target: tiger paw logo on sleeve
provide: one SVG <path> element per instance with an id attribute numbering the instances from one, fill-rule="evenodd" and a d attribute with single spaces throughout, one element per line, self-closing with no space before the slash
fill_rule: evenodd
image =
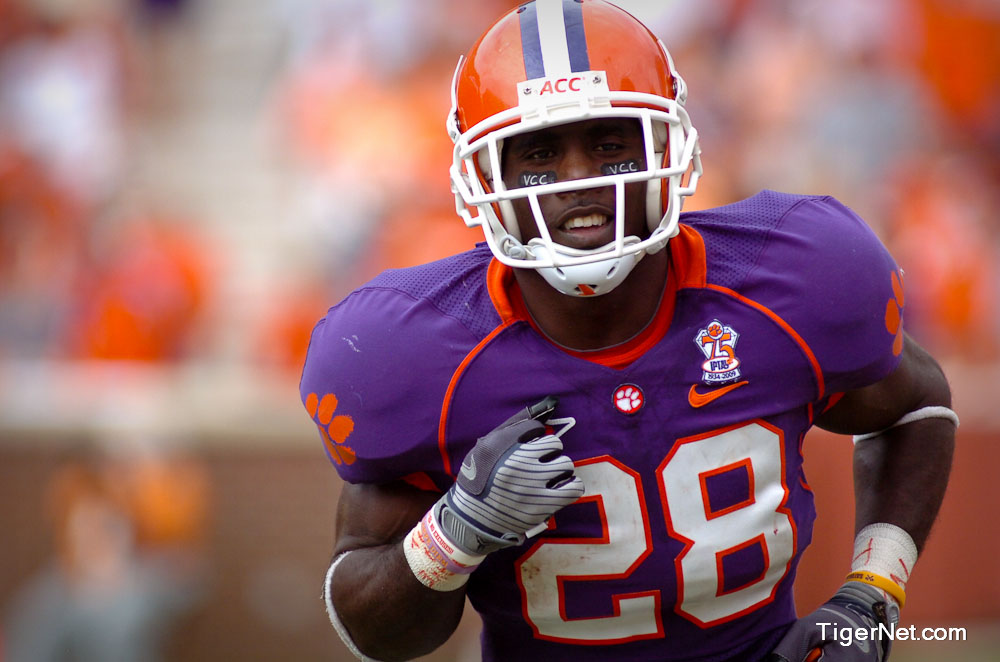
<path id="1" fill-rule="evenodd" d="M 891 271 L 891 283 L 893 295 L 887 302 L 885 317 L 886 330 L 895 337 L 892 347 L 893 355 L 898 356 L 902 353 L 904 338 L 902 323 L 902 318 L 905 300 L 902 279 L 902 271 Z"/>
<path id="2" fill-rule="evenodd" d="M 718 384 L 727 383 L 739 379 L 741 375 L 739 368 L 740 362 L 735 353 L 735 347 L 739 338 L 739 334 L 733 327 L 726 325 L 715 319 L 697 333 L 694 342 L 707 358 L 702 364 L 703 373 L 702 378 L 706 384 Z"/>
<path id="3" fill-rule="evenodd" d="M 355 451 L 344 444 L 354 429 L 354 421 L 349 415 L 334 415 L 338 406 L 338 401 L 335 395 L 331 393 L 323 395 L 321 399 L 316 393 L 309 393 L 306 399 L 305 404 L 307 411 L 316 423 L 330 459 L 336 464 L 353 464 L 356 459 Z"/>

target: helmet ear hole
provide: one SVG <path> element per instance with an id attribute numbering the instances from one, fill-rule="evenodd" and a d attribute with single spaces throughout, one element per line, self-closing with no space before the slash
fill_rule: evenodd
<path id="1" fill-rule="evenodd" d="M 492 182 L 493 178 L 493 174 L 488 151 L 487 149 L 481 149 L 476 155 L 476 161 L 479 169 L 485 181 Z"/>
<path id="2" fill-rule="evenodd" d="M 647 226 L 650 233 L 654 232 L 661 224 L 667 209 L 667 199 L 664 194 L 663 180 L 659 178 L 651 178 L 647 184 L 647 195 L 646 204 Z M 660 168 L 669 166 L 669 128 L 667 123 L 655 120 L 650 122 L 651 132 L 651 138 L 653 143 L 655 164 Z"/>
<path id="3" fill-rule="evenodd" d="M 646 209 L 647 227 L 650 233 L 654 232 L 661 224 L 664 213 L 662 191 L 662 186 L 663 180 L 657 178 L 647 181 L 646 202 Z"/>
<path id="4" fill-rule="evenodd" d="M 502 168 L 501 163 L 497 163 L 497 173 L 493 172 L 492 162 L 490 156 L 490 152 L 488 148 L 483 148 L 477 152 L 476 157 L 477 164 L 484 178 L 490 182 L 495 182 L 494 177 L 498 178 L 502 178 Z M 502 158 L 505 140 L 503 139 L 496 140 L 498 160 L 502 162 Z M 495 184 L 492 189 L 497 190 Z"/>
<path id="5" fill-rule="evenodd" d="M 661 157 L 666 150 L 668 139 L 668 128 L 666 124 L 667 123 L 656 121 L 651 122 L 652 134 L 655 152 Z"/>
<path id="6" fill-rule="evenodd" d="M 521 241 L 521 235 L 516 214 L 511 200 L 501 200 L 497 203 L 500 209 L 502 222 L 505 230 L 510 235 L 519 242 Z"/>
<path id="7" fill-rule="evenodd" d="M 501 182 L 502 172 L 502 166 L 499 162 L 494 164 L 490 154 L 490 148 L 482 148 L 475 155 L 475 161 L 479 177 L 485 190 L 495 192 L 506 189 Z M 519 242 L 521 241 L 521 235 L 515 211 L 510 200 L 498 200 L 493 206 L 499 218 L 504 229 L 508 234 Z M 496 139 L 496 146 L 497 160 L 501 161 L 505 139 Z"/>

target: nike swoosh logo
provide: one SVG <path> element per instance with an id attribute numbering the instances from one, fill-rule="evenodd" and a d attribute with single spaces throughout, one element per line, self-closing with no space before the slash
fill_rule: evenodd
<path id="1" fill-rule="evenodd" d="M 710 391 L 705 393 L 699 393 L 696 389 L 697 384 L 691 386 L 688 396 L 689 404 L 695 408 L 699 408 L 710 403 L 735 389 L 748 384 L 747 380 L 730 384 Z"/>
<path id="2" fill-rule="evenodd" d="M 463 463 L 460 468 L 461 474 L 467 479 L 471 481 L 475 479 L 477 474 L 477 471 L 474 457 L 468 457 L 469 464 Z"/>

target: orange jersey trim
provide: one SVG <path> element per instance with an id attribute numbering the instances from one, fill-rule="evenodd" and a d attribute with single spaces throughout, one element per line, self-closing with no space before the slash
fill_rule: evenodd
<path id="1" fill-rule="evenodd" d="M 707 261 L 704 240 L 693 227 L 680 223 L 678 235 L 670 240 L 667 246 L 670 251 L 672 268 L 678 277 L 677 290 L 688 288 L 704 288 L 707 281 Z"/>
<path id="2" fill-rule="evenodd" d="M 824 407 L 821 413 L 825 413 L 838 404 L 845 394 L 844 392 L 839 392 L 831 395 L 827 403 Z"/>
<path id="3" fill-rule="evenodd" d="M 453 473 L 447 450 L 446 443 L 446 424 L 455 390 L 459 380 L 471 361 L 498 335 L 516 321 L 512 319 L 505 321 L 495 328 L 474 347 L 464 358 L 453 374 L 446 391 L 443 402 L 439 421 L 438 440 L 439 451 L 445 472 L 453 477 L 458 477 Z"/>
<path id="4" fill-rule="evenodd" d="M 423 491 L 439 493 L 441 492 L 440 488 L 436 485 L 427 473 L 423 472 L 417 472 L 406 475 L 402 479 L 403 481 Z"/>
<path id="5" fill-rule="evenodd" d="M 487 289 L 494 307 L 504 324 L 520 320 L 508 294 L 508 288 L 514 287 L 513 269 L 501 263 L 494 257 L 489 264 L 487 274 Z"/>
<path id="6" fill-rule="evenodd" d="M 794 328 L 775 312 L 766 306 L 723 286 L 707 283 L 706 288 L 717 291 L 732 297 L 758 310 L 770 318 L 777 324 L 795 341 L 806 356 L 813 370 L 817 383 L 817 395 L 816 400 L 822 399 L 825 392 L 825 382 L 818 360 L 806 341 L 796 332 Z"/>
<path id="7" fill-rule="evenodd" d="M 614 347 L 591 351 L 577 351 L 552 343 L 569 355 L 616 369 L 623 369 L 639 358 L 665 336 L 672 321 L 677 291 L 684 288 L 705 286 L 707 269 L 704 243 L 700 235 L 691 227 L 680 224 L 678 235 L 669 241 L 667 248 L 670 252 L 670 263 L 666 286 L 659 306 L 651 322 L 634 338 Z M 547 339 L 546 335 L 537 325 L 528 311 L 520 291 L 515 282 L 512 268 L 504 265 L 494 258 L 488 267 L 487 280 L 488 290 L 493 304 L 504 323 L 523 321 L 531 325 L 539 335 Z"/>
<path id="8" fill-rule="evenodd" d="M 663 338 L 671 323 L 678 290 L 689 288 L 700 288 L 718 291 L 760 311 L 781 327 L 803 351 L 813 371 L 817 384 L 817 401 L 825 396 L 825 381 L 818 360 L 806 341 L 782 318 L 768 307 L 729 288 L 707 282 L 707 261 L 704 240 L 694 228 L 681 223 L 678 235 L 667 244 L 671 259 L 667 283 L 660 305 L 652 321 L 638 336 L 620 345 L 602 350 L 583 352 L 556 346 L 573 356 L 620 370 L 629 365 Z M 495 308 L 505 324 L 521 321 L 529 323 L 542 337 L 546 337 L 533 321 L 514 280 L 513 270 L 494 259 L 489 266 L 487 278 L 488 289 Z"/>

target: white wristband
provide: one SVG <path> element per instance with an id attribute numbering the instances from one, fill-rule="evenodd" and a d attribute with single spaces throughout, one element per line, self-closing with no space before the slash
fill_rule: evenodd
<path id="1" fill-rule="evenodd" d="M 362 662 L 378 662 L 377 660 L 368 657 L 363 654 L 357 646 L 339 617 L 332 599 L 331 590 L 331 585 L 334 573 L 338 565 L 346 558 L 350 551 L 338 555 L 329 568 L 325 578 L 323 590 L 323 595 L 330 621 L 335 630 L 342 641 L 348 649 L 356 658 Z"/>
<path id="2" fill-rule="evenodd" d="M 878 436 L 890 429 L 913 422 L 930 418 L 943 418 L 949 420 L 954 424 L 956 428 L 959 426 L 959 419 L 956 413 L 948 407 L 940 406 L 927 406 L 908 413 L 903 416 L 889 427 L 879 431 L 870 433 L 852 436 L 855 444 Z"/>
<path id="3" fill-rule="evenodd" d="M 470 555 L 455 547 L 442 532 L 432 507 L 403 540 L 403 551 L 411 570 L 419 581 L 430 588 L 440 591 L 449 591 L 458 589 L 468 581 L 469 577 L 486 555 Z"/>
<path id="4" fill-rule="evenodd" d="M 856 537 L 851 567 L 851 572 L 867 572 L 889 580 L 897 585 L 903 595 L 918 554 L 916 546 L 909 534 L 900 527 L 887 523 L 874 523 L 863 528 Z M 900 606 L 901 600 L 883 590 L 884 594 Z"/>

